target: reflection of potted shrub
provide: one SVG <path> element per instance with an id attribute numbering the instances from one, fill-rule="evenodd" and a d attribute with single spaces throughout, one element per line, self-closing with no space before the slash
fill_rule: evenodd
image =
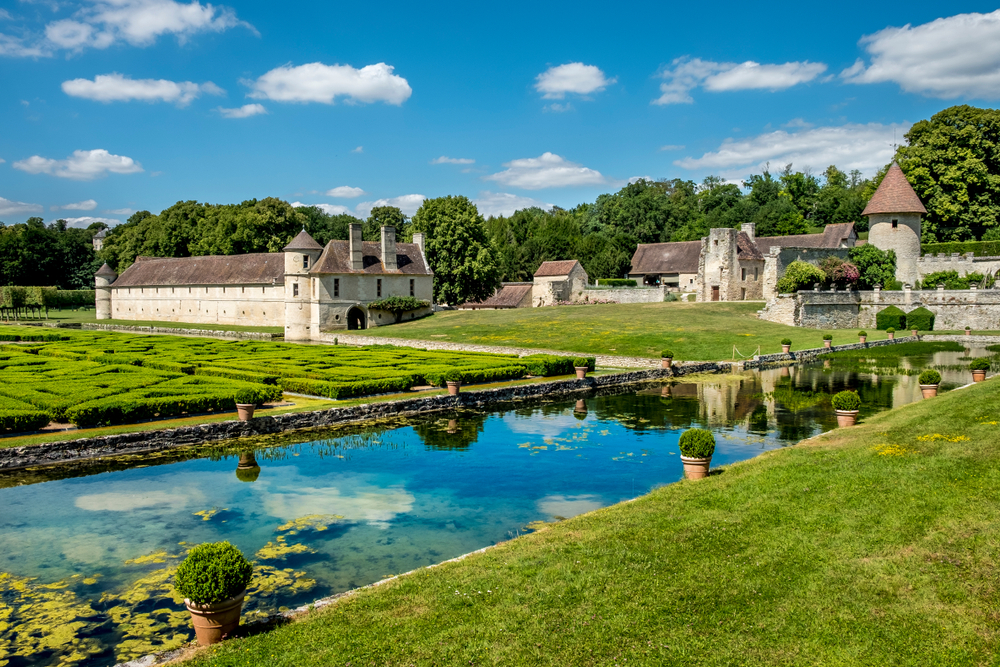
<path id="1" fill-rule="evenodd" d="M 661 368 L 667 369 L 671 367 L 674 355 L 674 353 L 670 350 L 665 349 L 661 353 Z"/>
<path id="2" fill-rule="evenodd" d="M 575 404 L 574 409 L 574 416 L 578 419 L 585 419 L 587 415 L 588 410 L 585 399 L 578 399 Z"/>
<path id="3" fill-rule="evenodd" d="M 261 470 L 255 458 L 255 453 L 252 451 L 240 453 L 236 474 L 237 478 L 242 482 L 255 482 L 259 476 Z"/>
<path id="4" fill-rule="evenodd" d="M 584 379 L 589 369 L 589 363 L 587 359 L 583 357 L 578 357 L 573 361 L 577 379 Z"/>
<path id="5" fill-rule="evenodd" d="M 790 348 L 792 343 L 791 339 L 785 338 L 781 340 L 782 349 L 782 353 L 786 354 L 790 352 Z"/>
<path id="6" fill-rule="evenodd" d="M 251 389 L 240 389 L 234 396 L 238 414 L 239 421 L 249 421 L 253 416 L 257 402 L 257 393 Z"/>
<path id="7" fill-rule="evenodd" d="M 862 344 L 866 343 L 867 335 L 866 331 L 859 331 L 858 335 L 859 337 L 859 342 Z"/>
<path id="8" fill-rule="evenodd" d="M 714 436 L 709 430 L 694 428 L 681 433 L 679 444 L 685 475 L 692 480 L 705 478 L 709 471 L 711 460 L 716 444 Z"/>
<path id="9" fill-rule="evenodd" d="M 835 410 L 839 427 L 846 427 L 855 425 L 861 404 L 860 396 L 854 391 L 841 391 L 833 396 L 831 401 Z"/>
<path id="10" fill-rule="evenodd" d="M 931 398 L 936 396 L 938 391 L 938 387 L 941 380 L 941 376 L 939 372 L 935 370 L 929 369 L 924 371 L 919 375 L 918 380 L 922 393 L 923 399 Z"/>
<path id="11" fill-rule="evenodd" d="M 462 376 L 459 370 L 453 369 L 447 372 L 444 377 L 449 394 L 453 396 L 459 394 L 460 389 L 462 382 Z"/>
<path id="12" fill-rule="evenodd" d="M 253 566 L 237 548 L 228 542 L 204 543 L 193 548 L 177 569 L 174 585 L 176 592 L 185 597 L 185 603 L 192 617 L 198 642 L 202 645 L 214 644 L 231 635 L 237 629 L 246 589 L 252 575 Z"/>
<path id="13" fill-rule="evenodd" d="M 833 337 L 832 334 L 825 334 L 823 337 L 824 347 L 828 349 L 831 348 L 832 342 Z"/>
<path id="14" fill-rule="evenodd" d="M 979 358 L 972 361 L 969 366 L 972 373 L 974 382 L 981 382 L 985 380 L 987 370 L 990 370 L 990 361 L 986 358 Z"/>
<path id="15" fill-rule="evenodd" d="M 894 340 L 894 335 L 896 331 L 894 327 L 889 327 L 886 331 L 888 339 L 890 340 Z"/>

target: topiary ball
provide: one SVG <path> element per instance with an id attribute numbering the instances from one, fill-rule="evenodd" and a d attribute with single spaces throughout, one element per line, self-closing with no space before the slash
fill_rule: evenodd
<path id="1" fill-rule="evenodd" d="M 834 395 L 831 400 L 832 405 L 836 410 L 847 411 L 852 411 L 859 410 L 861 406 L 861 400 L 856 391 L 843 391 Z"/>
<path id="2" fill-rule="evenodd" d="M 672 359 L 674 356 L 673 350 L 665 349 L 661 351 L 661 358 L 668 358 Z"/>
<path id="3" fill-rule="evenodd" d="M 714 436 L 711 432 L 705 429 L 694 428 L 688 430 L 681 434 L 679 441 L 679 445 L 682 455 L 688 458 L 708 458 L 712 456 L 715 450 L 716 444 Z"/>
<path id="4" fill-rule="evenodd" d="M 924 371 L 919 375 L 918 380 L 919 384 L 924 385 L 936 385 L 940 383 L 941 379 L 940 373 L 935 370 L 929 369 Z"/>
<path id="5" fill-rule="evenodd" d="M 236 547 L 227 541 L 212 543 L 205 543 L 193 548 L 178 567 L 174 582 L 175 591 L 185 598 L 197 604 L 215 604 L 233 597 L 247 588 L 252 576 L 253 566 Z"/>
<path id="6" fill-rule="evenodd" d="M 785 338 L 781 340 L 781 344 L 784 345 L 791 345 L 792 343 L 791 339 L 787 338 Z"/>
<path id="7" fill-rule="evenodd" d="M 985 358 L 979 358 L 975 359 L 968 365 L 971 370 L 980 370 L 985 371 L 990 369 L 991 365 L 989 359 Z"/>
<path id="8" fill-rule="evenodd" d="M 584 357 L 578 357 L 573 359 L 574 366 L 580 368 L 585 367 L 589 367 L 589 360 Z"/>

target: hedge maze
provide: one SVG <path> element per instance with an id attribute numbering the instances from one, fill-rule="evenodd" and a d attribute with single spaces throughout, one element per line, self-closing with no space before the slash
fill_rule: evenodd
<path id="1" fill-rule="evenodd" d="M 34 431 L 50 421 L 69 422 L 82 427 L 128 423 L 154 418 L 234 409 L 234 394 L 244 388 L 256 392 L 258 403 L 279 400 L 284 391 L 336 399 L 404 391 L 420 385 L 443 386 L 446 372 L 457 369 L 464 383 L 503 381 L 530 375 L 550 376 L 573 373 L 572 358 L 547 355 L 518 356 L 467 352 L 430 351 L 388 346 L 354 347 L 286 344 L 92 332 L 48 333 L 0 327 L 0 341 L 17 342 L 0 346 L 0 432 Z"/>

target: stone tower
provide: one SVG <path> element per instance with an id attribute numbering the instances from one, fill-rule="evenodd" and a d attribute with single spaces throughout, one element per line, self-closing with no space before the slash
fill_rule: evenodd
<path id="1" fill-rule="evenodd" d="M 113 270 L 105 262 L 95 275 L 96 307 L 96 319 L 100 320 L 105 319 L 112 319 L 112 292 L 111 285 L 118 277 L 117 273 Z"/>
<path id="2" fill-rule="evenodd" d="M 894 250 L 897 258 L 896 279 L 906 284 L 914 284 L 920 277 L 917 263 L 921 252 L 921 219 L 926 210 L 897 163 L 893 163 L 862 214 L 869 217 L 869 242 L 881 250 Z"/>
<path id="3" fill-rule="evenodd" d="M 303 229 L 283 250 L 285 258 L 285 280 L 284 287 L 285 309 L 285 340 L 307 340 L 311 338 L 310 325 L 312 318 L 312 303 L 318 300 L 318 280 L 311 279 L 309 274 L 324 249 Z"/>

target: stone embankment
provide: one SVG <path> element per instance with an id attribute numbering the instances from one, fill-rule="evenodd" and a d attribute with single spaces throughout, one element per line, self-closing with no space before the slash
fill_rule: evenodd
<path id="1" fill-rule="evenodd" d="M 882 340 L 863 343 L 857 343 L 835 346 L 828 348 L 814 348 L 775 354 L 759 355 L 750 360 L 743 362 L 741 368 L 746 369 L 762 368 L 774 364 L 780 364 L 788 362 L 795 362 L 808 361 L 820 356 L 840 351 L 865 349 L 921 341 L 920 337 L 907 336 L 888 340 Z"/>
<path id="2" fill-rule="evenodd" d="M 149 453 L 187 446 L 308 429 L 315 429 L 390 418 L 409 417 L 461 409 L 481 409 L 506 403 L 543 399 L 557 399 L 646 382 L 697 373 L 728 373 L 734 369 L 734 364 L 727 362 L 690 362 L 677 365 L 670 369 L 651 369 L 589 377 L 582 380 L 565 380 L 479 390 L 466 390 L 455 396 L 442 395 L 366 404 L 318 411 L 257 417 L 248 422 L 228 421 L 150 431 L 119 434 L 59 442 L 0 449 L 0 470 L 6 470 L 112 456 Z"/>

